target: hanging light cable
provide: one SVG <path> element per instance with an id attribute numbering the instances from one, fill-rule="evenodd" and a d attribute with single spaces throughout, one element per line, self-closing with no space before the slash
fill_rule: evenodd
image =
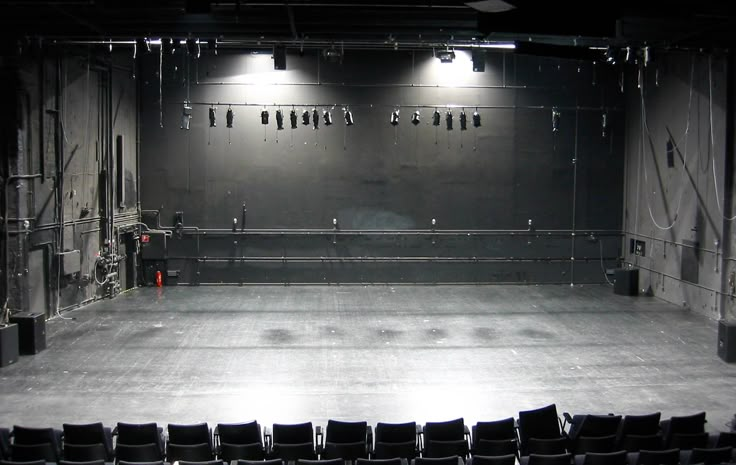
<path id="1" fill-rule="evenodd" d="M 231 130 L 233 127 L 234 118 L 234 114 L 233 110 L 231 106 L 229 106 L 227 111 L 226 114 L 226 126 L 228 129 L 228 144 L 231 144 Z"/>

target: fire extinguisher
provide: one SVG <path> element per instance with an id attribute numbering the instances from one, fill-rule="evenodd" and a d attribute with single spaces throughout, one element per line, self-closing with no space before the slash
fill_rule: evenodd
<path id="1" fill-rule="evenodd" d="M 162 287 L 163 282 L 162 275 L 161 271 L 156 271 L 155 278 L 156 286 L 158 287 Z"/>

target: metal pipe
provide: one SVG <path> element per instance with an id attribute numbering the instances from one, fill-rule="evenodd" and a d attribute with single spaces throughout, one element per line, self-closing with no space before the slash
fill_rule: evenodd
<path id="1" fill-rule="evenodd" d="M 573 165 L 573 181 L 572 204 L 572 221 L 570 266 L 570 285 L 574 286 L 575 246 L 576 212 L 577 180 L 578 135 L 578 119 L 579 113 L 577 110 L 575 114 L 574 141 L 574 150 L 572 163 Z"/>
<path id="2" fill-rule="evenodd" d="M 374 230 L 248 230 L 241 231 L 221 230 L 203 230 L 189 231 L 185 228 L 181 231 L 187 235 L 222 236 L 332 236 L 336 235 L 345 236 L 464 236 L 468 237 L 481 236 L 500 236 L 523 237 L 567 237 L 574 236 L 571 232 L 509 231 L 487 231 L 479 230 L 475 231 L 429 230 L 388 230 L 384 231 Z M 576 237 L 583 238 L 592 234 L 605 237 L 618 237 L 623 234 L 619 232 L 604 232 L 587 231 L 578 233 Z M 163 227 L 162 230 L 173 230 L 173 228 Z"/>
<path id="3" fill-rule="evenodd" d="M 571 260 L 566 257 L 535 257 L 531 258 L 513 257 L 384 257 L 361 256 L 357 257 L 333 257 L 325 256 L 317 257 L 299 256 L 291 257 L 245 256 L 229 257 L 169 256 L 168 260 L 182 260 L 206 262 L 233 262 L 252 263 L 267 262 L 286 263 L 290 262 L 297 263 L 313 263 L 317 262 L 336 263 L 385 263 L 404 262 L 423 263 L 427 262 L 446 263 L 507 263 L 512 262 L 533 263 L 537 262 L 544 263 L 566 263 Z M 583 257 L 576 260 L 588 262 L 601 260 L 601 257 Z M 604 261 L 617 260 L 621 257 L 603 257 Z"/>

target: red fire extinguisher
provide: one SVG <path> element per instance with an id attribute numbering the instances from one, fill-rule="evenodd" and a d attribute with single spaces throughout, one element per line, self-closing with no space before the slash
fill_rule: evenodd
<path id="1" fill-rule="evenodd" d="M 162 275 L 161 271 L 156 271 L 155 278 L 156 286 L 158 287 L 162 287 L 163 282 Z"/>

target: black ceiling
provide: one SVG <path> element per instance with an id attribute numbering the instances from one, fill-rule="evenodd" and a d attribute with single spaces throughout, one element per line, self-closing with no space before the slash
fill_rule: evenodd
<path id="1" fill-rule="evenodd" d="M 186 37 L 294 43 L 339 42 L 377 47 L 409 44 L 464 43 L 480 40 L 529 40 L 566 45 L 619 45 L 647 43 L 677 47 L 730 46 L 735 16 L 729 12 L 730 2 L 712 0 L 655 2 L 642 0 L 602 1 L 562 0 L 543 2 L 532 0 L 505 0 L 511 10 L 495 13 L 483 13 L 461 1 L 431 1 L 405 0 L 376 2 L 372 1 L 302 0 L 282 1 L 132 0 L 0 1 L 0 27 L 5 38 L 43 37 L 47 39 L 120 40 L 141 37 Z M 491 6 L 503 6 L 503 1 L 493 0 Z"/>

